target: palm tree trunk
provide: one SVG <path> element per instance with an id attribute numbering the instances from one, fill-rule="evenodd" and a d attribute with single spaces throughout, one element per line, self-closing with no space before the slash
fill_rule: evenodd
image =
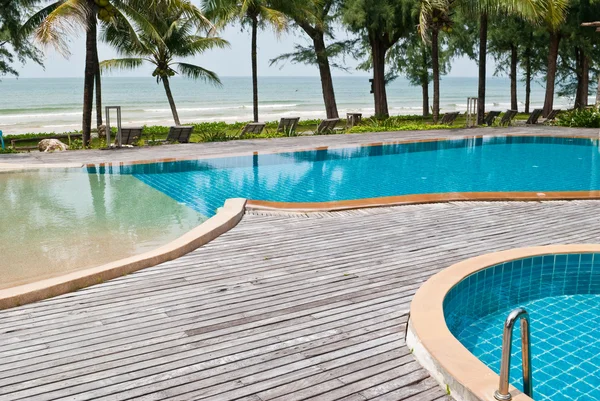
<path id="1" fill-rule="evenodd" d="M 427 56 L 427 52 L 425 46 L 422 46 L 422 68 L 424 72 L 421 76 L 422 98 L 422 113 L 423 117 L 429 117 L 429 81 L 428 68 L 429 68 Z"/>
<path id="2" fill-rule="evenodd" d="M 596 107 L 600 107 L 600 76 L 599 74 L 597 86 L 596 97 L 595 105 Z"/>
<path id="3" fill-rule="evenodd" d="M 484 123 L 485 115 L 485 105 L 486 83 L 486 67 L 487 45 L 488 23 L 488 16 L 485 12 L 480 15 L 479 50 L 479 67 L 478 90 L 478 99 L 477 122 L 480 125 Z"/>
<path id="4" fill-rule="evenodd" d="M 97 39 L 96 35 L 97 25 L 96 16 L 93 12 L 88 15 L 86 38 L 86 56 L 84 76 L 84 95 L 83 104 L 82 127 L 82 139 L 84 146 L 88 146 L 90 141 L 91 133 L 92 112 L 94 95 L 94 81 L 96 69 Z"/>
<path id="5" fill-rule="evenodd" d="M 339 116 L 336 102 L 330 65 L 325 44 L 323 32 L 317 32 L 313 38 L 313 42 L 316 54 L 319 70 L 325 107 L 327 118 L 338 118 Z"/>
<path id="6" fill-rule="evenodd" d="M 517 49 L 518 51 L 517 45 L 513 44 L 511 46 L 511 70 L 510 74 L 511 86 L 511 110 L 518 110 L 517 89 L 517 72 L 518 56 Z"/>
<path id="7" fill-rule="evenodd" d="M 427 81 L 422 81 L 421 85 L 422 87 L 422 116 L 424 117 L 428 117 L 429 115 L 429 87 Z"/>
<path id="8" fill-rule="evenodd" d="M 96 105 L 96 112 L 97 128 L 103 125 L 102 101 L 101 80 L 101 75 L 98 54 L 96 47 L 95 62 L 95 83 Z"/>
<path id="9" fill-rule="evenodd" d="M 258 105 L 258 78 L 257 55 L 257 43 L 258 21 L 258 17 L 256 14 L 252 14 L 251 17 L 252 22 L 251 33 L 251 51 L 252 73 L 253 99 L 253 114 L 254 122 L 259 122 Z"/>
<path id="10" fill-rule="evenodd" d="M 575 47 L 575 60 L 576 62 L 575 71 L 577 79 L 576 96 L 575 94 L 574 108 L 578 109 L 582 109 L 581 101 L 583 88 L 582 85 L 582 53 L 580 47 Z"/>
<path id="11" fill-rule="evenodd" d="M 580 104 L 582 108 L 588 107 L 589 87 L 589 80 L 590 60 L 583 50 L 582 52 L 582 71 L 581 86 L 582 88 L 581 93 Z"/>
<path id="12" fill-rule="evenodd" d="M 439 32 L 437 27 L 432 28 L 432 58 L 433 92 L 433 105 L 432 107 L 433 121 L 436 125 L 439 119 L 440 107 L 439 105 L 440 101 L 440 89 L 439 54 Z"/>
<path id="13" fill-rule="evenodd" d="M 553 110 L 553 105 L 556 73 L 557 71 L 557 62 L 559 46 L 561 37 L 559 33 L 555 32 L 550 32 L 550 43 L 548 56 L 546 89 L 544 106 L 543 109 L 543 116 L 545 117 Z"/>
<path id="14" fill-rule="evenodd" d="M 531 53 L 531 49 L 527 48 L 526 51 L 527 56 L 525 62 L 526 66 L 525 67 L 525 78 L 526 82 L 525 97 L 525 113 L 530 113 L 530 106 L 531 88 L 532 74 Z"/>
<path id="15" fill-rule="evenodd" d="M 374 94 L 375 116 L 379 118 L 388 118 L 389 114 L 385 82 L 385 54 L 387 50 L 381 40 L 377 38 L 371 38 L 371 44 L 373 68 L 373 90 Z"/>
<path id="16" fill-rule="evenodd" d="M 174 121 L 177 126 L 181 125 L 177 111 L 173 96 L 171 90 L 169 81 L 168 77 L 162 77 L 162 80 L 163 84 L 169 103 L 172 113 Z"/>

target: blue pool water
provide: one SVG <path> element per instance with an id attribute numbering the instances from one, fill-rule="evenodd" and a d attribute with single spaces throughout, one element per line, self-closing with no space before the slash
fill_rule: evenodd
<path id="1" fill-rule="evenodd" d="M 346 148 L 283 153 L 109 167 L 90 167 L 89 172 L 131 175 L 206 216 L 212 216 L 227 198 L 240 197 L 256 200 L 287 202 L 316 202 L 350 200 L 400 195 L 458 192 L 535 191 L 577 191 L 600 190 L 600 161 L 598 140 L 585 139 L 536 137 L 491 137 L 377 146 L 362 146 Z"/>
<path id="2" fill-rule="evenodd" d="M 571 255 L 553 255 L 528 258 L 491 267 L 470 276 L 455 286 L 447 295 L 444 302 L 444 313 L 448 327 L 454 336 L 471 352 L 494 371 L 499 373 L 503 324 L 509 312 L 516 307 L 523 307 L 530 313 L 533 384 L 534 400 L 541 401 L 600 400 L 600 254 L 575 254 Z M 520 330 L 516 324 L 513 339 L 511 383 L 522 390 Z"/>

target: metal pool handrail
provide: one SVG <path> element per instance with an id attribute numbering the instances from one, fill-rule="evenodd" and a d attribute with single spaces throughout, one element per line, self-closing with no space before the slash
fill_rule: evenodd
<path id="1" fill-rule="evenodd" d="M 507 401 L 512 399 L 509 389 L 509 381 L 513 328 L 517 320 L 520 320 L 521 328 L 522 356 L 523 364 L 522 368 L 523 378 L 523 388 L 526 395 L 533 398 L 532 383 L 531 360 L 530 337 L 530 332 L 529 327 L 530 325 L 528 312 L 522 308 L 517 308 L 510 313 L 505 321 L 503 335 L 502 357 L 501 361 L 499 389 L 494 392 L 494 399 L 501 401 Z"/>

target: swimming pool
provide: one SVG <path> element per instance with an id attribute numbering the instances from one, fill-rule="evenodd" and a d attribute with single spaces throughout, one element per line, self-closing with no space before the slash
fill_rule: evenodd
<path id="1" fill-rule="evenodd" d="M 527 192 L 584 191 L 600 190 L 600 155 L 598 139 L 517 136 L 513 137 L 491 137 L 381 145 L 242 156 L 113 166 L 98 165 L 87 167 L 90 173 L 130 175 L 205 216 L 212 216 L 227 198 L 238 197 L 261 201 L 306 203 L 354 200 L 418 194 L 460 193 L 469 192 Z"/>
<path id="2" fill-rule="evenodd" d="M 0 290 L 58 276 L 151 251 L 176 239 L 204 222 L 206 217 L 157 190 L 144 184 L 133 176 L 121 176 L 90 174 L 80 168 L 72 169 L 50 169 L 4 173 L 0 173 L 0 242 L 2 246 L 0 253 Z"/>
<path id="3" fill-rule="evenodd" d="M 583 253 L 579 254 L 559 254 L 529 257 L 495 265 L 470 275 L 452 288 L 444 298 L 443 311 L 449 331 L 472 353 L 495 372 L 499 374 L 502 340 L 503 324 L 510 311 L 516 307 L 523 307 L 530 313 L 533 384 L 533 396 L 536 401 L 600 400 L 600 253 Z M 511 383 L 522 390 L 520 328 L 516 324 L 513 340 Z"/>
<path id="4" fill-rule="evenodd" d="M 570 193 L 570 198 L 600 197 L 600 182 L 600 153 L 598 139 L 524 136 L 497 136 L 345 147 L 188 160 L 89 165 L 82 169 L 57 169 L 0 174 L 0 195 L 3 203 L 0 215 L 0 241 L 6 245 L 0 265 L 0 289 L 62 274 L 139 254 L 175 239 L 213 216 L 228 198 L 244 198 L 282 205 L 289 202 L 300 206 L 328 202 L 349 202 L 378 199 L 417 195 L 420 202 L 426 194 L 475 194 L 489 194 L 492 199 L 508 192 L 531 193 L 542 198 L 548 193 Z"/>

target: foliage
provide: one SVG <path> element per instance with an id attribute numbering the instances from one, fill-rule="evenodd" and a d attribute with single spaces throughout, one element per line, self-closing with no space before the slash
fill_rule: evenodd
<path id="1" fill-rule="evenodd" d="M 22 27 L 26 14 L 31 10 L 36 1 L 32 0 L 3 0 L 0 4 L 0 76 L 7 75 L 19 76 L 13 65 L 16 61 L 23 63 L 30 60 L 42 66 L 41 53 L 31 44 L 25 32 L 23 32 Z"/>
<path id="2" fill-rule="evenodd" d="M 68 140 L 67 146 L 68 144 L 69 150 L 75 150 L 84 149 L 83 141 L 80 139 L 73 139 L 69 141 Z"/>
<path id="3" fill-rule="evenodd" d="M 257 19 L 260 28 L 264 28 L 270 26 L 274 28 L 276 32 L 281 32 L 287 29 L 289 21 L 284 14 L 272 5 L 278 6 L 285 5 L 285 0 L 278 1 L 256 0 L 204 0 L 204 10 L 207 16 L 221 26 L 224 26 L 234 21 L 238 21 L 244 26 L 251 25 L 253 19 Z"/>
<path id="4" fill-rule="evenodd" d="M 135 23 L 136 32 L 131 32 L 120 20 L 115 24 L 108 25 L 103 31 L 102 38 L 120 53 L 128 57 L 103 61 L 100 66 L 105 70 L 118 69 L 133 69 L 148 61 L 156 67 L 152 75 L 159 81 L 180 74 L 188 78 L 205 80 L 212 83 L 221 84 L 215 73 L 198 66 L 183 62 L 172 61 L 174 57 L 189 57 L 196 56 L 209 49 L 226 47 L 228 43 L 220 38 L 195 34 L 199 30 L 205 29 L 210 33 L 212 27 L 197 8 L 191 16 L 188 15 L 191 4 L 185 0 L 180 0 L 176 5 L 164 6 L 159 9 L 148 10 L 146 6 L 138 11 L 145 18 L 146 24 Z"/>
<path id="5" fill-rule="evenodd" d="M 434 125 L 416 124 L 407 124 L 395 126 L 386 124 L 387 125 L 375 126 L 356 126 L 349 130 L 350 133 L 366 133 L 377 132 L 400 131 L 414 131 L 433 130 L 444 129 L 457 128 L 448 125 L 444 125 L 438 124 Z"/>
<path id="6" fill-rule="evenodd" d="M 422 116 L 395 116 L 384 119 L 372 118 L 363 120 L 363 124 L 353 127 L 350 131 L 350 133 L 360 133 L 377 132 L 396 131 L 423 130 L 449 129 L 454 127 L 447 125 L 437 125 L 425 124 Z"/>
<path id="7" fill-rule="evenodd" d="M 138 21 L 131 21 L 135 26 L 135 32 L 128 29 L 130 23 L 119 20 L 115 23 L 107 25 L 103 31 L 103 39 L 114 47 L 118 52 L 127 57 L 107 60 L 100 63 L 100 67 L 104 70 L 121 69 L 134 69 L 146 62 L 153 64 L 155 68 L 152 74 L 156 79 L 158 83 L 163 82 L 175 123 L 180 124 L 174 100 L 169 85 L 168 79 L 178 74 L 191 79 L 200 79 L 218 85 L 222 84 L 216 73 L 197 65 L 181 61 L 174 61 L 175 56 L 183 58 L 197 56 L 212 48 L 222 48 L 229 45 L 226 41 L 212 35 L 212 25 L 208 22 L 199 9 L 195 7 L 187 0 L 178 0 L 166 5 L 158 6 L 153 9 L 143 6 L 137 11 L 143 16 L 145 24 Z M 200 30 L 207 30 L 207 36 L 196 34 Z"/>
<path id="8" fill-rule="evenodd" d="M 201 132 L 199 133 L 200 141 L 203 142 L 220 142 L 227 141 L 231 139 L 231 137 L 226 130 L 214 130 L 212 131 L 207 131 Z"/>
<path id="9" fill-rule="evenodd" d="M 600 2 L 596 0 L 572 0 L 571 6 L 567 21 L 561 28 L 560 58 L 557 67 L 557 77 L 558 95 L 573 99 L 576 107 L 583 107 L 587 105 L 587 97 L 589 93 L 589 86 L 584 89 L 584 73 L 589 77 L 589 67 L 594 61 L 600 60 L 600 49 L 597 45 L 596 33 L 592 29 L 581 27 L 580 23 L 588 21 L 596 21 L 600 19 Z M 584 58 L 587 65 L 588 71 L 584 67 Z"/>
<path id="10" fill-rule="evenodd" d="M 556 125 L 568 127 L 587 128 L 600 128 L 600 110 L 597 108 L 586 108 L 588 109 L 573 110 L 561 113 L 557 119 Z"/>
<path id="11" fill-rule="evenodd" d="M 338 69 L 347 70 L 343 62 L 345 55 L 352 53 L 353 49 L 356 45 L 356 40 L 352 39 L 339 41 L 335 41 L 333 25 L 337 18 L 338 10 L 341 0 L 307 0 L 299 2 L 280 2 L 275 6 L 293 21 L 295 25 L 302 29 L 312 42 L 309 46 L 303 46 L 297 43 L 293 52 L 283 54 L 269 61 L 271 65 L 281 63 L 282 67 L 287 60 L 295 64 L 318 65 L 318 57 L 314 42 L 319 36 L 332 42 L 328 44 L 322 43 L 325 47 L 323 56 L 325 56 L 330 66 Z M 342 62 L 336 61 L 340 58 Z"/>

